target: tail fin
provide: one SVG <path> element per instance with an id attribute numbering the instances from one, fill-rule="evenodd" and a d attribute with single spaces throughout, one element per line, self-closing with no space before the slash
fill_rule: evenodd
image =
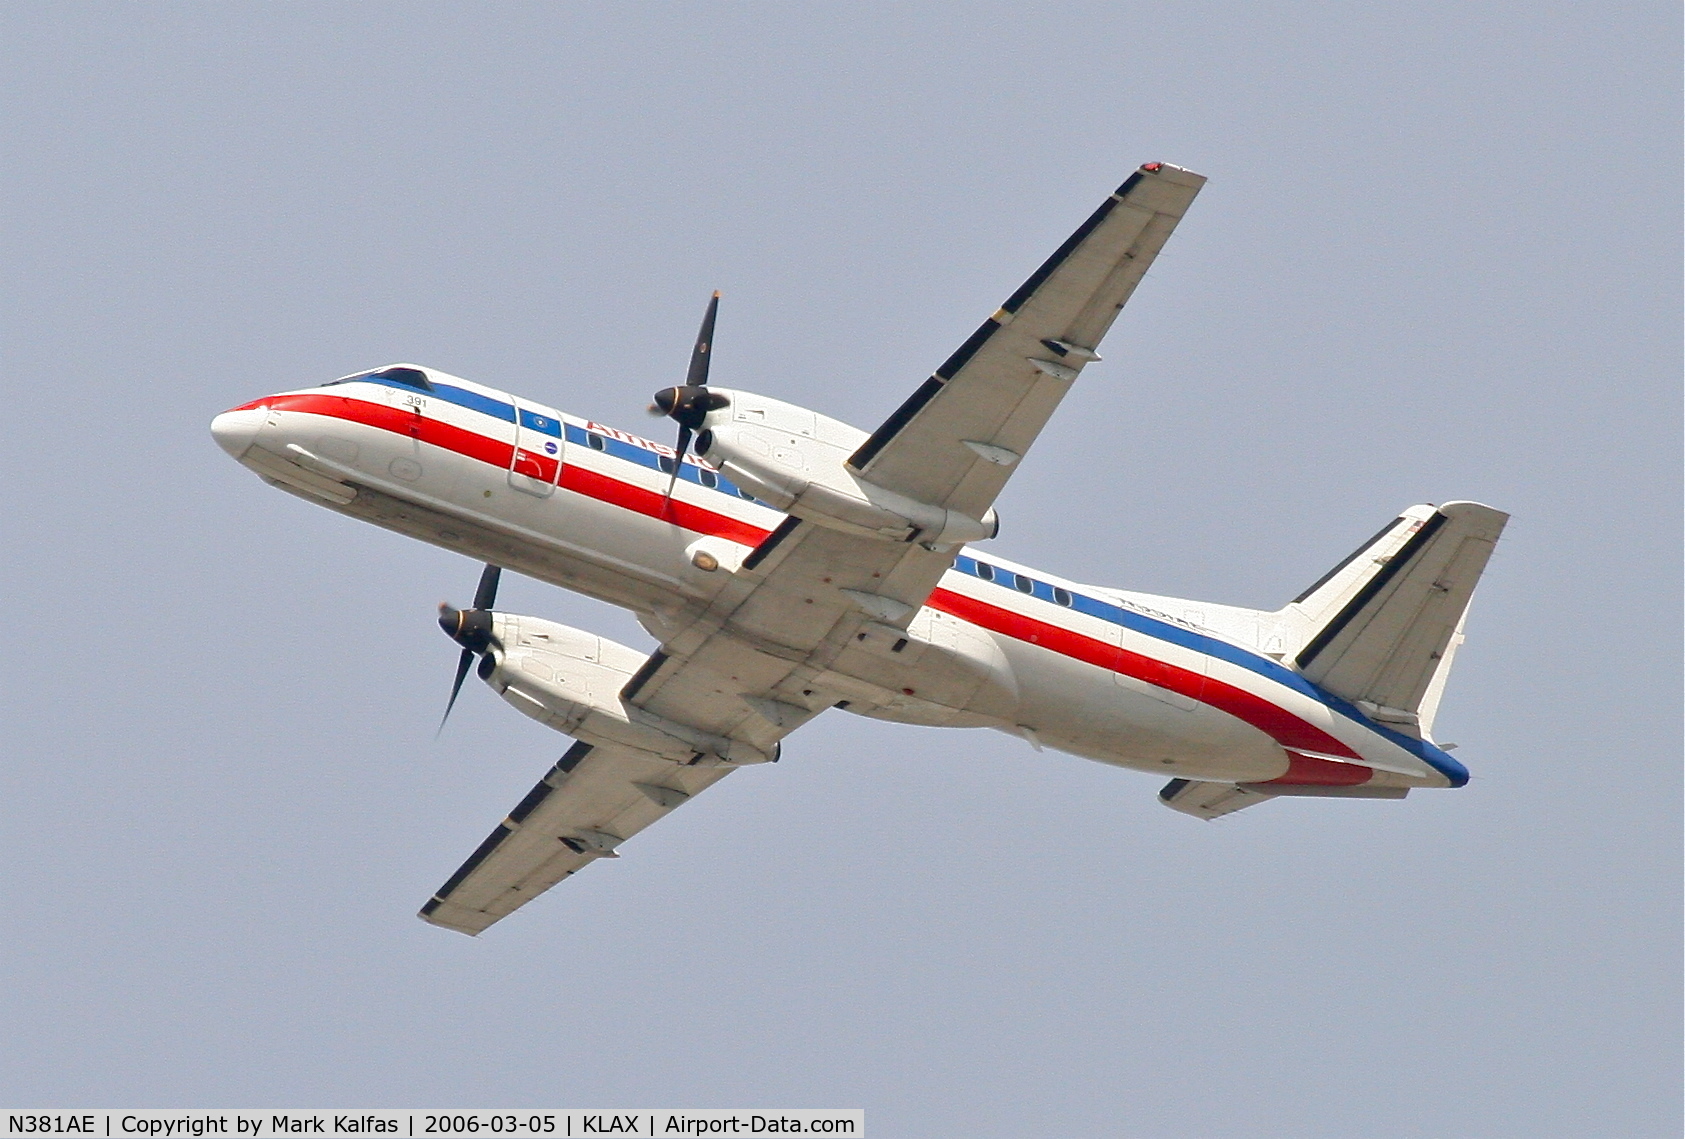
<path id="1" fill-rule="evenodd" d="M 1473 502 L 1453 502 L 1440 507 L 1414 506 L 1277 614 L 1286 653 L 1306 677 L 1331 692 L 1354 702 L 1376 719 L 1415 736 L 1425 737 L 1432 725 L 1472 593 L 1509 515 Z"/>

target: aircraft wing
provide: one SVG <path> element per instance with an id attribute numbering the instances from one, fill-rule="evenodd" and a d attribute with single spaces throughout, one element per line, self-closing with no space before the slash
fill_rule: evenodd
<path id="1" fill-rule="evenodd" d="M 621 690 L 623 703 L 708 734 L 749 743 L 775 758 L 780 739 L 840 699 L 885 703 L 918 698 L 914 687 L 878 690 L 867 677 L 882 671 L 849 667 L 850 654 L 876 653 L 891 661 L 903 630 L 952 563 L 953 551 L 850 534 L 791 516 L 754 550 L 706 606 L 644 617 L 663 645 Z M 1164 164 L 1148 164 L 1128 179 L 853 455 L 849 465 L 870 482 L 922 502 L 981 518 L 1063 397 L 1204 182 L 1201 176 Z M 596 858 L 614 856 L 614 847 L 732 769 L 683 765 L 630 747 L 577 745 L 571 749 L 421 911 L 425 920 L 470 934 L 479 932 Z"/>
<path id="2" fill-rule="evenodd" d="M 661 756 L 619 745 L 592 745 L 576 742 L 424 906 L 419 915 L 428 922 L 474 936 L 597 858 L 617 857 L 614 848 L 729 773 L 730 767 L 680 766 Z"/>
<path id="3" fill-rule="evenodd" d="M 854 454 L 848 463 L 862 478 L 907 497 L 981 519 L 1080 371 L 1206 179 L 1174 166 L 1152 163 L 1135 172 Z M 952 564 L 953 550 L 872 539 L 790 517 L 755 550 L 701 614 L 687 610 L 647 624 L 664 646 L 622 695 L 637 707 L 721 734 L 750 740 L 763 747 L 840 699 L 897 703 L 918 693 L 839 682 L 839 673 L 876 672 L 847 668 L 847 653 L 894 653 L 897 637 L 883 633 L 904 628 Z"/>
<path id="4" fill-rule="evenodd" d="M 989 509 L 1018 461 L 1042 429 L 1106 332 L 1205 181 L 1204 177 L 1168 164 L 1148 163 L 1132 174 L 1010 298 L 869 437 L 848 462 L 868 482 L 979 519 Z"/>
<path id="5" fill-rule="evenodd" d="M 893 660 L 898 636 L 952 563 L 953 551 L 935 552 L 916 544 L 869 539 L 789 516 L 746 560 L 704 610 L 676 613 L 668 625 L 646 623 L 663 645 L 621 694 L 630 704 L 718 735 L 742 739 L 769 752 L 782 737 L 841 699 L 883 703 L 903 695 L 839 676 L 836 668 L 849 653 L 876 653 Z"/>

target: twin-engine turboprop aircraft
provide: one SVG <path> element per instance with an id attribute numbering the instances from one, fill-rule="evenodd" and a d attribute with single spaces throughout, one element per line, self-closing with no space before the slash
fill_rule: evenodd
<path id="1" fill-rule="evenodd" d="M 993 503 L 1203 184 L 1203 177 L 1164 163 L 1143 165 L 872 434 L 797 406 L 706 384 L 717 299 L 710 303 L 685 385 L 657 393 L 654 409 L 681 425 L 675 449 L 422 366 L 400 364 L 253 401 L 214 418 L 216 442 L 269 483 L 309 500 L 488 563 L 470 609 L 441 608 L 440 625 L 462 647 L 452 701 L 478 656 L 477 674 L 520 711 L 577 740 L 420 912 L 429 922 L 475 935 L 738 768 L 777 760 L 783 737 L 830 707 L 909 724 L 999 728 L 1042 746 L 1171 777 L 1159 796 L 1170 807 L 1207 820 L 1280 795 L 1402 799 L 1413 787 L 1462 787 L 1469 774 L 1430 735 L 1469 600 L 1507 516 L 1477 503 L 1413 506 L 1283 609 L 1258 611 L 1079 584 L 977 549 L 998 530 Z M 580 630 L 494 609 L 500 566 L 631 609 L 661 646 L 650 655 Z"/>

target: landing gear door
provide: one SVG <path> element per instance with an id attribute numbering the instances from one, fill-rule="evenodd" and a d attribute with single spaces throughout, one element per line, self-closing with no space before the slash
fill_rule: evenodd
<path id="1" fill-rule="evenodd" d="M 559 481 L 563 462 L 564 437 L 561 421 L 545 412 L 536 411 L 516 399 L 514 403 L 517 418 L 516 435 L 509 474 L 510 485 L 517 490 L 540 497 L 550 497 Z"/>

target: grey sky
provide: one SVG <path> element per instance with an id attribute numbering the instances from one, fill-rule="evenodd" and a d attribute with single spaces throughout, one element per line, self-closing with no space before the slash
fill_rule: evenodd
<path id="1" fill-rule="evenodd" d="M 5 193 L 5 720 L 0 1101 L 15 1106 L 863 1106 L 875 1136 L 1671 1136 L 1680 1133 L 1678 6 L 1379 3 L 1375 5 L 743 6 L 17 4 L 0 7 Z M 828 715 L 790 740 L 778 767 L 745 772 L 475 942 L 423 925 L 412 914 L 566 745 L 474 685 L 435 744 L 455 651 L 432 624 L 435 603 L 472 595 L 476 565 L 281 496 L 227 460 L 206 432 L 211 415 L 262 393 L 412 359 L 640 432 L 649 393 L 678 380 L 708 291 L 724 289 L 714 376 L 872 428 L 1139 162 L 1183 163 L 1212 180 L 1001 503 L 1000 554 L 1082 580 L 1273 608 L 1408 503 L 1474 497 L 1515 514 L 1477 599 L 1440 723 L 1475 782 L 1401 803 L 1276 802 L 1209 826 L 1159 807 L 1155 778 L 1046 753 L 996 733 L 916 731 Z M 502 603 L 650 647 L 628 616 L 532 581 L 509 580 Z"/>

